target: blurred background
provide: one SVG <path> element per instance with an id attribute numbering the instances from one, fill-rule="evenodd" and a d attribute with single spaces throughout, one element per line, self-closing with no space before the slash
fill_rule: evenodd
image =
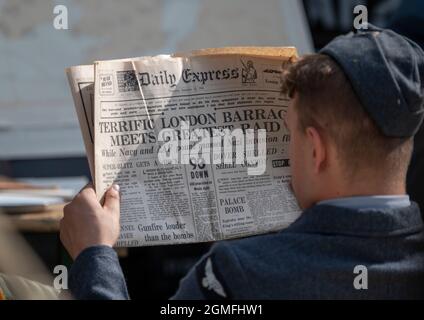
<path id="1" fill-rule="evenodd" d="M 66 0 L 59 1 L 40 0 L 0 0 L 0 177 L 0 190 L 21 190 L 35 189 L 50 196 L 49 200 L 41 204 L 44 210 L 34 210 L 34 193 L 25 192 L 27 199 L 2 196 L 5 209 L 11 208 L 10 200 L 22 201 L 28 210 L 5 210 L 51 272 L 56 264 L 72 264 L 59 242 L 57 230 L 61 212 L 59 199 L 69 200 L 90 178 L 82 139 L 64 69 L 72 65 L 89 64 L 96 60 L 111 59 L 160 54 L 209 47 L 236 46 L 296 46 L 301 54 L 312 53 L 321 48 L 335 36 L 351 30 L 354 17 L 353 8 L 360 4 L 368 6 L 369 22 L 382 27 L 392 26 L 423 44 L 423 1 L 415 0 L 217 0 Z M 207 249 L 209 244 L 169 247 L 137 248 L 120 252 L 122 266 L 128 281 L 130 294 L 134 298 L 167 298 L 175 292 L 179 280 Z M 56 30 L 53 25 L 54 15 L 53 10 L 56 5 L 65 5 L 68 11 L 69 30 Z M 0 253 L 9 249 L 0 243 Z"/>

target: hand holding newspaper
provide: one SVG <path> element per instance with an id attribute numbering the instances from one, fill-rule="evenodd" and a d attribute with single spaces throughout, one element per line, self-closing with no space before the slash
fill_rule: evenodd
<path id="1" fill-rule="evenodd" d="M 250 47 L 240 48 L 206 49 L 183 54 L 95 62 L 94 65 L 71 67 L 67 72 L 96 190 L 100 200 L 106 190 L 115 182 L 121 186 L 121 233 L 117 246 L 125 247 L 204 242 L 241 237 L 277 231 L 286 227 L 298 218 L 300 211 L 290 189 L 290 172 L 288 152 L 290 137 L 284 123 L 289 100 L 280 93 L 281 73 L 286 64 L 297 56 L 295 48 L 270 48 Z"/>

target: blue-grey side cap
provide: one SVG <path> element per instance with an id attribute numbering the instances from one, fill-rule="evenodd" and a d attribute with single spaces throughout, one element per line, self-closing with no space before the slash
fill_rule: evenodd
<path id="1" fill-rule="evenodd" d="M 363 106 L 385 136 L 396 138 L 407 138 L 415 135 L 422 123 L 424 115 L 424 52 L 416 43 L 388 29 L 381 29 L 368 24 L 368 29 L 350 33 L 336 38 L 319 52 L 332 57 L 340 66 L 350 81 L 357 96 Z"/>

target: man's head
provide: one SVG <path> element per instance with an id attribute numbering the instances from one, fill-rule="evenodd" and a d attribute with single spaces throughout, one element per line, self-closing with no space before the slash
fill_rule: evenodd
<path id="1" fill-rule="evenodd" d="M 406 175 L 413 147 L 412 138 L 421 125 L 424 117 L 424 53 L 420 47 L 410 40 L 390 30 L 384 30 L 368 24 L 368 29 L 338 37 L 321 50 L 319 54 L 304 57 L 293 64 L 283 75 L 283 91 L 292 98 L 288 113 L 288 126 L 292 134 L 291 153 L 293 188 L 301 206 L 306 209 L 320 201 L 335 198 L 354 196 L 404 194 Z"/>
<path id="2" fill-rule="evenodd" d="M 373 194 L 391 194 L 395 192 L 404 192 L 406 174 L 412 151 L 412 137 L 395 138 L 384 135 L 376 123 L 369 115 L 359 100 L 350 82 L 338 63 L 327 55 L 316 54 L 301 58 L 286 71 L 283 77 L 283 91 L 292 98 L 288 111 L 287 124 L 292 136 L 290 152 L 292 169 L 292 183 L 294 191 L 302 208 L 307 208 L 320 201 L 332 198 Z"/>

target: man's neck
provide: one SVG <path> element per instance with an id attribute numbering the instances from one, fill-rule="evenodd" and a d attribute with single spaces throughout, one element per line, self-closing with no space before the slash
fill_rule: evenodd
<path id="1" fill-rule="evenodd" d="M 361 179 L 355 179 L 355 181 L 351 181 L 345 180 L 329 184 L 330 188 L 328 188 L 322 196 L 320 201 L 335 199 L 356 197 L 379 196 L 406 196 L 406 187 L 405 183 L 392 180 L 385 178 L 379 179 L 368 176 Z"/>

